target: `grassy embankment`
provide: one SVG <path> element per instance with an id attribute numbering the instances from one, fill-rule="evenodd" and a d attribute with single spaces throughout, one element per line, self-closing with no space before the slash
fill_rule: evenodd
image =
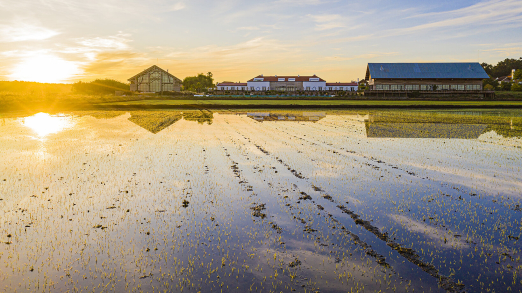
<path id="1" fill-rule="evenodd" d="M 45 84 L 26 82 L 0 82 L 0 111 L 33 110 L 45 111 L 58 110 L 92 110 L 106 109 L 115 110 L 120 109 L 124 110 L 155 109 L 182 109 L 205 108 L 211 109 L 266 108 L 329 108 L 333 109 L 366 108 L 497 108 L 522 108 L 522 92 L 501 92 L 497 93 L 498 100 L 462 101 L 436 100 L 367 100 L 362 97 L 352 96 L 352 100 L 336 97 L 249 97 L 202 97 L 143 95 L 118 96 L 110 95 L 94 95 L 73 93 L 71 84 Z M 515 99 L 520 101 L 506 101 L 502 98 Z"/>
<path id="2" fill-rule="evenodd" d="M 141 107 L 146 108 L 181 108 L 185 107 L 220 108 L 239 108 L 237 107 L 250 108 L 293 107 L 314 108 L 312 107 L 326 108 L 330 107 L 335 108 L 366 107 L 372 108 L 381 107 L 402 107 L 421 108 L 425 107 L 458 108 L 464 107 L 469 108 L 494 108 L 513 107 L 522 108 L 522 101 L 430 101 L 408 100 L 395 101 L 385 100 L 141 100 L 139 101 L 130 101 L 106 103 L 97 106 L 104 108 L 137 108 Z"/>

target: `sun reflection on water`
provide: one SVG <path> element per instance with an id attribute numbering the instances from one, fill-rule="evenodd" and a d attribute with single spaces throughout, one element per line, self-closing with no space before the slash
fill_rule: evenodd
<path id="1" fill-rule="evenodd" d="M 37 134 L 39 138 L 43 138 L 51 134 L 57 133 L 73 126 L 73 122 L 71 116 L 59 115 L 51 115 L 47 113 L 39 113 L 32 116 L 24 118 L 22 121 L 23 125 L 30 128 Z"/>

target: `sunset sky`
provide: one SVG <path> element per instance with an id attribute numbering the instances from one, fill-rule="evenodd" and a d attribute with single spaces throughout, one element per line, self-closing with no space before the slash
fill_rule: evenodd
<path id="1" fill-rule="evenodd" d="M 395 1 L 374 0 L 360 1 L 298 0 L 250 1 L 227 0 L 215 1 L 202 0 L 180 1 L 152 0 L 143 1 L 131 0 L 0 0 L 0 80 L 22 80 L 48 82 L 90 81 L 96 78 L 110 78 L 123 81 L 144 69 L 155 64 L 181 78 L 199 73 L 213 72 L 216 81 L 245 81 L 257 75 L 309 75 L 316 74 L 329 81 L 349 81 L 364 77 L 367 62 L 456 62 L 473 61 L 495 63 L 506 58 L 522 58 L 522 0 L 450 1 L 403 0 Z"/>

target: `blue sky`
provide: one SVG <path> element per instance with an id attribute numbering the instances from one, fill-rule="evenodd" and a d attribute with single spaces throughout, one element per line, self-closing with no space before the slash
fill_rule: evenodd
<path id="1" fill-rule="evenodd" d="M 367 62 L 446 62 L 475 61 L 495 63 L 506 58 L 522 58 L 522 0 L 455 1 L 377 1 L 282 0 L 264 1 L 248 1 L 226 0 L 221 1 L 109 0 L 72 1 L 64 0 L 0 0 L 0 80 L 74 81 L 108 77 L 123 80 L 156 63 L 180 78 L 202 72 L 212 71 L 217 81 L 244 81 L 258 74 L 273 75 L 316 74 L 330 81 L 349 81 L 364 77 Z M 53 67 L 52 73 L 42 69 Z"/>

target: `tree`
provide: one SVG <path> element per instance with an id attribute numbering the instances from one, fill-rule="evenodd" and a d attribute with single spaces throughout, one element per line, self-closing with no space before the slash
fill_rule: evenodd
<path id="1" fill-rule="evenodd" d="M 493 65 L 486 63 L 481 63 L 481 65 L 489 76 L 491 76 L 493 71 Z"/>
<path id="2" fill-rule="evenodd" d="M 501 82 L 499 86 L 501 91 L 511 91 L 512 83 L 508 82 Z"/>
<path id="3" fill-rule="evenodd" d="M 522 91 L 522 85 L 517 83 L 513 83 L 511 87 L 511 90 L 514 91 Z"/>
<path id="4" fill-rule="evenodd" d="M 522 69 L 518 69 L 517 71 L 516 69 L 514 76 L 513 75 L 513 80 L 522 80 Z"/>
<path id="5" fill-rule="evenodd" d="M 213 78 L 212 72 L 208 72 L 207 75 L 206 75 L 202 73 L 198 74 L 197 76 L 187 77 L 183 80 L 183 84 L 184 90 L 198 92 L 206 92 L 207 89 L 210 88 L 214 87 Z"/>
<path id="6" fill-rule="evenodd" d="M 483 87 L 485 91 L 486 90 L 494 90 L 495 88 L 490 84 L 488 84 Z"/>
<path id="7" fill-rule="evenodd" d="M 485 63 L 481 64 L 484 69 L 488 75 L 494 78 L 497 78 L 503 76 L 509 76 L 511 73 L 512 69 L 521 70 L 522 70 L 522 57 L 518 59 L 512 59 L 508 58 L 502 61 L 498 62 L 495 66 Z"/>
<path id="8" fill-rule="evenodd" d="M 487 85 L 488 87 L 488 84 L 491 88 L 491 90 L 497 89 L 499 86 L 499 82 L 491 78 L 483 80 L 483 87 L 485 90 Z"/>

